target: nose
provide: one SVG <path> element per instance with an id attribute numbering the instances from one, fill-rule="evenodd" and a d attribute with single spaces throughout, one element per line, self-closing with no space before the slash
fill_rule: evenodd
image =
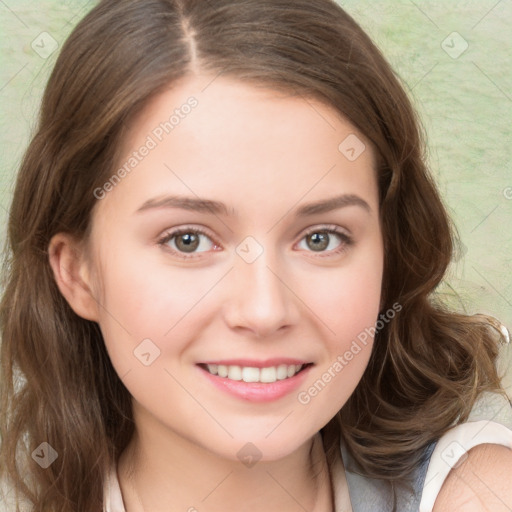
<path id="1" fill-rule="evenodd" d="M 231 329 L 250 332 L 254 336 L 259 338 L 268 337 L 278 332 L 297 324 L 299 317 L 298 299 L 293 292 L 293 287 L 287 282 L 291 280 L 289 273 L 282 270 L 283 265 L 278 265 L 277 261 L 265 251 L 256 261 L 249 263 L 238 257 L 233 270 L 230 274 L 230 279 L 224 306 L 224 319 Z"/>

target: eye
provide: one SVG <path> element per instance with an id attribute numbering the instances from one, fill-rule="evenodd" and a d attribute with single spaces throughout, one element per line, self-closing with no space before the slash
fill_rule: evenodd
<path id="1" fill-rule="evenodd" d="M 221 249 L 204 230 L 197 228 L 189 228 L 187 227 L 174 230 L 164 235 L 158 242 L 159 245 L 184 258 L 190 258 L 196 253 L 211 251 Z M 354 243 L 351 237 L 334 225 L 333 227 L 314 228 L 308 231 L 302 238 L 299 244 L 299 248 L 304 249 L 309 252 L 328 253 L 328 255 L 341 253 Z"/>
<path id="2" fill-rule="evenodd" d="M 353 244 L 353 240 L 345 233 L 336 227 L 315 228 L 307 232 L 301 240 L 299 247 L 306 250 L 316 252 L 332 252 L 336 254 L 344 251 L 351 245 Z"/>
<path id="3" fill-rule="evenodd" d="M 199 252 L 205 252 L 213 249 L 217 246 L 207 234 L 203 230 L 196 228 L 182 228 L 168 233 L 158 241 L 158 244 L 167 248 L 183 257 L 191 257 L 186 254 L 193 254 Z"/>

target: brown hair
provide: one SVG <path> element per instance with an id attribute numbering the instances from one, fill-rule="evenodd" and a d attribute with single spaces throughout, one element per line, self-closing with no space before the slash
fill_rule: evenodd
<path id="1" fill-rule="evenodd" d="M 364 474 L 396 483 L 404 482 L 418 463 L 425 447 L 458 421 L 464 421 L 481 390 L 498 390 L 496 322 L 483 316 L 470 317 L 448 311 L 431 296 L 451 261 L 454 236 L 447 215 L 425 164 L 423 138 L 416 115 L 397 77 L 371 40 L 349 15 L 332 0 L 103 0 L 78 24 L 64 45 L 44 93 L 38 127 L 21 164 L 10 213 L 1 318 L 0 432 L 2 441 L 0 477 L 8 476 L 18 491 L 34 503 L 33 510 L 97 512 L 102 506 L 104 477 L 130 440 L 134 428 L 129 394 L 111 365 L 98 325 L 75 314 L 59 292 L 48 261 L 48 242 L 57 232 L 67 232 L 85 241 L 96 199 L 93 191 L 108 180 L 120 159 L 120 148 L 130 122 L 155 94 L 197 69 L 325 102 L 347 118 L 367 137 L 376 153 L 385 254 L 382 297 L 383 311 L 397 302 L 403 309 L 377 333 L 371 358 L 363 378 L 341 412 L 323 429 L 330 459 L 338 448 L 340 434 Z M 32 451 L 45 440 L 60 454 L 48 470 L 39 468 L 31 458 Z"/>

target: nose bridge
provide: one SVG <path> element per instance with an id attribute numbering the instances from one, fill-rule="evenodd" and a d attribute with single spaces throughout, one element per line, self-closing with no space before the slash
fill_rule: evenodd
<path id="1" fill-rule="evenodd" d="M 286 279 L 283 262 L 274 249 L 262 245 L 251 237 L 247 237 L 236 249 L 237 254 L 232 275 L 235 283 L 228 301 L 227 319 L 232 327 L 244 327 L 259 335 L 268 334 L 284 326 L 297 322 L 298 314 L 293 296 L 285 284 Z"/>

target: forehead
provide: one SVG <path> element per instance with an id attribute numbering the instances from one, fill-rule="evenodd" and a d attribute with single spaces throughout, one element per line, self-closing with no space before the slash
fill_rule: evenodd
<path id="1" fill-rule="evenodd" d="M 323 195 L 342 184 L 345 192 L 364 192 L 376 196 L 376 186 L 373 149 L 363 135 L 334 108 L 313 98 L 249 84 L 220 76 L 194 75 L 185 78 L 154 97 L 131 123 L 124 141 L 123 157 L 115 169 L 124 168 L 126 177 L 108 195 L 108 201 L 153 195 L 168 188 L 175 192 L 204 196 L 221 195 L 224 201 L 243 196 L 245 201 L 259 201 L 266 196 L 278 194 L 297 200 L 306 192 L 311 200 L 318 194 Z"/>
<path id="2" fill-rule="evenodd" d="M 245 141 L 248 146 L 252 141 L 262 142 L 261 137 L 264 133 L 280 135 L 276 143 L 283 143 L 282 137 L 288 135 L 298 140 L 307 138 L 316 143 L 328 132 L 336 133 L 341 125 L 357 134 L 360 139 L 365 140 L 364 136 L 333 106 L 315 97 L 307 96 L 296 91 L 286 91 L 274 89 L 269 85 L 247 83 L 230 77 L 203 75 L 188 75 L 154 97 L 133 121 L 125 141 L 130 147 L 142 133 L 153 134 L 155 138 L 171 139 L 163 125 L 171 121 L 173 137 L 181 135 L 198 139 L 216 139 L 216 145 L 222 141 L 216 135 L 229 132 L 239 143 Z M 193 100 L 196 105 L 190 109 L 189 103 Z M 224 141 L 227 146 L 234 139 L 228 139 Z M 267 138 L 266 143 L 271 144 L 274 139 Z"/>

